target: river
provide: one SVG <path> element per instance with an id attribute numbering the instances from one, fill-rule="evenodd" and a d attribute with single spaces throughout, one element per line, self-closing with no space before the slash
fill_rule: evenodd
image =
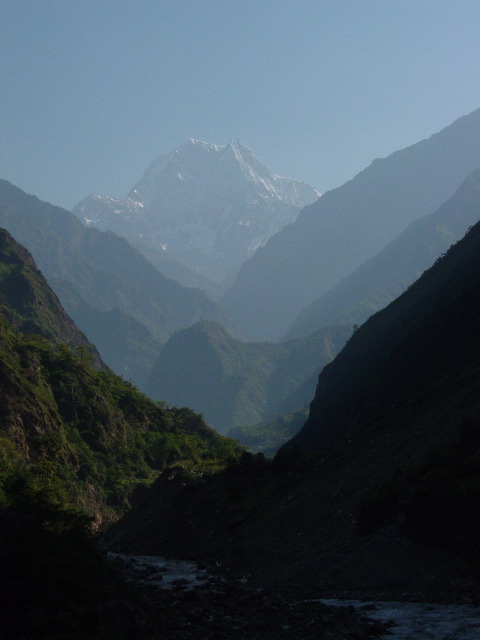
<path id="1" fill-rule="evenodd" d="M 327 605 L 342 607 L 351 605 L 370 618 L 386 624 L 390 621 L 394 622 L 385 638 L 391 640 L 480 640 L 480 607 L 468 604 L 448 604 L 349 600 L 329 599 L 316 599 L 308 602 L 322 602 Z M 166 589 L 177 589 L 190 590 L 210 583 L 217 583 L 222 578 L 210 576 L 206 569 L 199 568 L 196 562 L 170 559 L 159 556 L 139 556 L 110 553 L 111 558 L 127 567 L 132 580 L 148 587 Z"/>
<path id="2" fill-rule="evenodd" d="M 393 621 L 396 625 L 391 627 L 390 632 L 386 637 L 392 640 L 480 640 L 480 607 L 467 604 L 445 604 L 398 602 L 365 602 L 357 600 L 348 601 L 331 599 L 321 599 L 326 604 L 337 606 L 353 605 L 357 609 L 362 610 L 370 617 L 381 622 Z"/>

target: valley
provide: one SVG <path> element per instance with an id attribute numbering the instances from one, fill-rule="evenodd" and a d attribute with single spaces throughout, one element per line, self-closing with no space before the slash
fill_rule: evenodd
<path id="1" fill-rule="evenodd" d="M 74 215 L 0 180 L 0 547 L 4 575 L 0 621 L 8 640 L 215 638 L 316 638 L 370 640 L 378 637 L 471 639 L 478 633 L 480 453 L 480 266 L 480 111 L 475 111 L 421 142 L 376 161 L 344 185 L 322 195 L 308 185 L 272 174 L 236 137 L 225 147 L 192 140 L 153 162 L 125 199 L 92 194 L 75 207 Z"/>

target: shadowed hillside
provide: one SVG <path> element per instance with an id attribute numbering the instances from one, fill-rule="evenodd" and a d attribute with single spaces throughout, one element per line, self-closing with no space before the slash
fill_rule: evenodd
<path id="1" fill-rule="evenodd" d="M 322 371 L 306 425 L 278 454 L 270 466 L 259 458 L 244 459 L 241 465 L 213 478 L 206 488 L 199 485 L 187 495 L 177 484 L 172 494 L 161 477 L 152 490 L 155 502 L 153 525 L 142 527 L 137 524 L 144 505 L 116 531 L 115 544 L 126 548 L 195 554 L 224 561 L 261 584 L 282 584 L 284 590 L 317 594 L 378 593 L 384 599 L 414 594 L 429 598 L 458 593 L 459 585 L 475 585 L 480 572 L 477 544 L 480 527 L 477 505 L 480 498 L 480 340 L 478 329 L 480 318 L 480 222 L 406 292 L 356 331 L 338 357 Z M 207 507 L 215 495 L 216 511 Z M 176 512 L 175 523 L 167 514 Z M 183 527 L 188 513 L 189 529 Z"/>

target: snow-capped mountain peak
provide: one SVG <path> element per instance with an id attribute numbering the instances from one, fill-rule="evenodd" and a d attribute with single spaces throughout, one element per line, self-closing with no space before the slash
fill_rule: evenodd
<path id="1" fill-rule="evenodd" d="M 110 228 L 136 243 L 141 243 L 154 250 L 167 247 L 170 256 L 205 275 L 220 280 L 235 269 L 272 235 L 296 218 L 300 209 L 316 200 L 321 195 L 309 185 L 273 174 L 235 135 L 227 145 L 217 145 L 191 138 L 185 144 L 153 161 L 124 200 L 96 195 L 89 196 L 74 208 L 74 212 L 85 221 L 102 229 Z"/>

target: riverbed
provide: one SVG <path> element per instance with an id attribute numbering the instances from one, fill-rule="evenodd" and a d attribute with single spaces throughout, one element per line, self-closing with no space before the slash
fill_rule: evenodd
<path id="1" fill-rule="evenodd" d="M 444 604 L 417 602 L 394 602 L 328 599 L 321 598 L 298 602 L 304 604 L 311 601 L 312 607 L 317 603 L 343 608 L 351 606 L 369 618 L 385 624 L 390 622 L 394 623 L 384 637 L 391 640 L 480 640 L 480 607 L 469 604 Z M 201 568 L 196 562 L 171 559 L 159 556 L 140 556 L 112 553 L 108 555 L 126 569 L 129 579 L 149 589 L 158 589 L 166 591 L 191 591 L 199 588 L 203 589 L 217 590 L 222 582 L 221 576 L 212 576 L 205 568 Z"/>

